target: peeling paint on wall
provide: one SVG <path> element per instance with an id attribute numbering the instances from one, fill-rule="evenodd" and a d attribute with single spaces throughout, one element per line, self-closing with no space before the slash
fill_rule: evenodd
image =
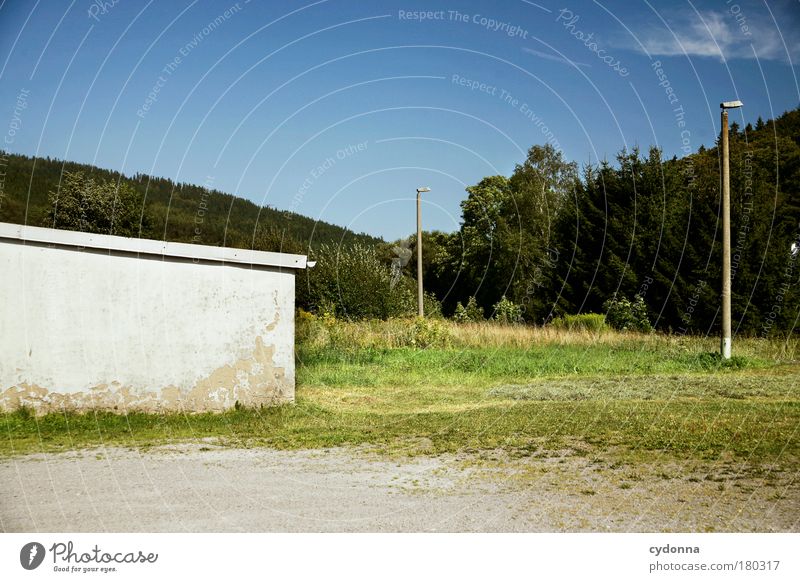
<path id="1" fill-rule="evenodd" d="M 219 412 L 234 407 L 237 402 L 244 406 L 257 407 L 293 402 L 294 396 L 294 382 L 286 378 L 284 368 L 275 366 L 273 359 L 275 347 L 265 345 L 262 338 L 258 336 L 252 356 L 237 361 L 233 364 L 220 367 L 189 390 L 184 390 L 175 386 L 167 386 L 157 391 L 138 390 L 123 386 L 116 382 L 94 386 L 87 391 L 64 393 L 48 390 L 40 386 L 23 383 L 4 390 L 0 395 L 0 409 L 13 410 L 26 406 L 38 413 L 72 410 L 91 409 L 125 412 L 132 410 L 155 412 L 177 411 L 186 412 Z"/>

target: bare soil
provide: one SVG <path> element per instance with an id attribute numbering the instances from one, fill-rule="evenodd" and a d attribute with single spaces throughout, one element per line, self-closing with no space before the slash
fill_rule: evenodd
<path id="1" fill-rule="evenodd" d="M 510 456 L 502 451 L 452 455 L 388 456 L 362 447 L 290 451 L 228 448 L 205 442 L 140 450 L 96 449 L 57 454 L 38 454 L 0 460 L 0 530 L 7 532 L 298 532 L 425 532 L 700 531 L 764 532 L 797 531 L 800 525 L 800 484 L 797 472 L 776 467 L 757 467 L 731 460 L 626 462 L 577 450 Z"/>

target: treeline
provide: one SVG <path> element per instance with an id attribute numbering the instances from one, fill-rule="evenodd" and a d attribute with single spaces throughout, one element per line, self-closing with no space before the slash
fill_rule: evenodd
<path id="1" fill-rule="evenodd" d="M 82 230 L 171 241 L 306 254 L 310 246 L 326 244 L 379 244 L 381 239 L 364 234 L 357 234 L 345 228 L 267 206 L 262 207 L 248 200 L 210 188 L 139 174 L 130 177 L 94 166 L 48 158 L 36 158 L 0 152 L 4 181 L 0 199 L 0 221 L 29 225 Z M 111 213 L 101 219 L 97 213 Z"/>
<path id="2" fill-rule="evenodd" d="M 488 317 L 508 322 L 567 324 L 581 314 L 605 313 L 614 327 L 682 333 L 718 333 L 721 277 L 720 162 L 718 147 L 703 148 L 688 157 L 664 159 L 659 149 L 623 151 L 612 161 L 580 168 L 551 146 L 533 146 L 511 176 L 489 176 L 469 188 L 461 204 L 462 222 L 457 233 L 423 232 L 423 267 L 427 312 L 466 321 Z M 0 212 L 3 221 L 187 242 L 309 254 L 318 266 L 297 276 L 298 306 L 322 315 L 352 318 L 386 318 L 416 314 L 416 237 L 392 243 L 241 199 L 215 190 L 142 175 L 131 177 L 89 166 L 54 160 L 2 155 L 4 175 Z M 800 312 L 800 108 L 773 120 L 730 129 L 731 166 L 733 311 L 735 333 L 750 335 L 785 335 L 795 331 Z"/>
<path id="3" fill-rule="evenodd" d="M 424 284 L 441 300 L 445 314 L 451 314 L 471 300 L 489 314 L 503 297 L 521 307 L 525 321 L 540 324 L 565 315 L 581 313 L 602 313 L 612 302 L 643 300 L 650 320 L 658 329 L 678 333 L 716 333 L 720 324 L 721 235 L 720 156 L 716 146 L 683 158 L 663 159 L 660 150 L 621 152 L 614 161 L 580 169 L 549 146 L 533 146 L 511 177 L 491 176 L 466 189 L 469 196 L 462 202 L 462 225 L 458 233 L 424 233 Z M 798 250 L 800 236 L 800 108 L 773 120 L 742 128 L 733 123 L 730 130 L 733 304 L 734 331 L 757 336 L 790 332 L 796 328 L 800 314 Z M 408 266 L 411 273 L 416 269 L 413 257 Z"/>

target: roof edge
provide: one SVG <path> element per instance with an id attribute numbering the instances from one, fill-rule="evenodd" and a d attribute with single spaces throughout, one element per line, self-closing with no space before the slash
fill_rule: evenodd
<path id="1" fill-rule="evenodd" d="M 80 248 L 88 248 L 130 253 L 199 260 L 293 269 L 306 269 L 308 256 L 196 244 L 170 242 L 141 238 L 133 238 L 111 235 L 48 228 L 0 222 L 0 239 L 10 239 L 25 242 L 40 243 Z"/>

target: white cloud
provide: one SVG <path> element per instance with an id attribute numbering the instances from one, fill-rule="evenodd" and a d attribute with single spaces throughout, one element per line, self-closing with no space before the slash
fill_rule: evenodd
<path id="1" fill-rule="evenodd" d="M 796 29 L 791 19 L 782 22 L 781 16 L 776 13 L 777 28 L 771 19 L 766 20 L 763 13 L 753 10 L 752 14 L 736 15 L 730 12 L 712 11 L 701 12 L 699 16 L 692 12 L 691 18 L 684 16 L 669 22 L 669 28 L 652 29 L 638 36 L 647 53 L 656 56 L 678 56 L 682 55 L 731 59 L 742 58 L 748 59 L 787 60 L 787 49 L 793 62 L 800 60 L 800 43 L 797 38 Z"/>
<path id="2" fill-rule="evenodd" d="M 562 57 L 557 54 L 548 53 L 527 47 L 523 47 L 522 50 L 527 53 L 543 59 L 559 62 L 563 64 L 572 65 L 589 68 L 591 65 L 582 62 L 574 61 L 570 59 Z"/>

